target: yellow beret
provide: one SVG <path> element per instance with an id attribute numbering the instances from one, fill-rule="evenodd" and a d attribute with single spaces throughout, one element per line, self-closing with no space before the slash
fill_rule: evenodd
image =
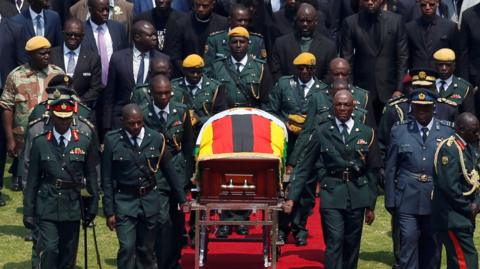
<path id="1" fill-rule="evenodd" d="M 27 41 L 25 48 L 26 51 L 28 52 L 40 49 L 47 48 L 51 48 L 51 45 L 49 41 L 45 37 L 41 36 L 35 36 L 33 37 Z"/>
<path id="2" fill-rule="evenodd" d="M 200 56 L 196 54 L 189 54 L 183 61 L 182 66 L 185 68 L 200 68 L 204 67 L 204 62 L 201 56 Z"/>
<path id="3" fill-rule="evenodd" d="M 316 65 L 316 60 L 315 56 L 311 53 L 307 52 L 304 52 L 300 54 L 293 60 L 293 64 L 296 65 L 308 65 L 313 66 L 311 65 Z"/>
<path id="4" fill-rule="evenodd" d="M 243 27 L 239 26 L 232 29 L 228 32 L 228 38 L 236 36 L 244 37 L 248 39 L 249 39 L 249 33 L 247 29 Z"/>
<path id="5" fill-rule="evenodd" d="M 450 61 L 455 61 L 455 52 L 452 50 L 447 48 L 443 48 L 438 50 L 433 54 L 434 59 L 437 61 L 449 62 Z"/>

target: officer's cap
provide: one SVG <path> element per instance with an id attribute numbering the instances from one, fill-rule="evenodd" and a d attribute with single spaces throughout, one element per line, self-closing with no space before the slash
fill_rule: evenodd
<path id="1" fill-rule="evenodd" d="M 244 37 L 248 39 L 249 39 L 249 33 L 247 29 L 243 27 L 239 26 L 232 29 L 228 32 L 228 36 L 229 38 L 234 37 Z"/>
<path id="2" fill-rule="evenodd" d="M 432 105 L 436 102 L 437 96 L 434 92 L 428 89 L 424 88 L 420 88 L 415 90 L 411 93 L 409 97 L 410 99 L 410 103 L 414 104 L 427 105 Z"/>
<path id="3" fill-rule="evenodd" d="M 196 54 L 190 54 L 184 59 L 182 64 L 183 68 L 203 68 L 204 66 L 204 61 L 201 56 L 200 56 Z"/>
<path id="4" fill-rule="evenodd" d="M 433 54 L 433 58 L 437 61 L 444 62 L 451 62 L 455 61 L 455 52 L 452 50 L 448 48 L 443 48 L 438 50 Z"/>
<path id="5" fill-rule="evenodd" d="M 316 60 L 315 56 L 311 53 L 307 52 L 304 52 L 300 54 L 293 60 L 293 64 L 296 65 L 306 65 L 311 66 L 316 65 Z"/>
<path id="6" fill-rule="evenodd" d="M 49 41 L 45 37 L 41 36 L 34 36 L 28 40 L 26 44 L 25 49 L 28 52 L 35 51 L 35 50 L 47 48 L 51 48 L 51 45 Z"/>
<path id="7" fill-rule="evenodd" d="M 71 117 L 74 113 L 75 108 L 75 104 L 70 100 L 62 99 L 58 100 L 55 100 L 51 105 L 51 110 L 54 115 L 60 118 L 67 118 Z"/>
<path id="8" fill-rule="evenodd" d="M 417 86 L 431 86 L 436 80 L 437 72 L 429 68 L 412 68 L 409 73 L 411 77 L 412 83 L 412 85 Z"/>

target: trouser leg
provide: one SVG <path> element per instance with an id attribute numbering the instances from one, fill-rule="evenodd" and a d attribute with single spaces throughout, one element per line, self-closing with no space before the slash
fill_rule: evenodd
<path id="1" fill-rule="evenodd" d="M 59 250 L 59 240 L 60 242 L 59 233 L 56 222 L 44 220 L 39 220 L 37 224 L 38 234 L 38 239 L 37 243 L 35 247 L 37 256 L 39 260 L 38 267 L 42 269 L 52 269 L 61 268 L 58 266 Z"/>
<path id="2" fill-rule="evenodd" d="M 122 269 L 135 269 L 136 259 L 136 251 L 137 229 L 138 219 L 136 218 L 125 216 L 117 216 L 116 229 L 117 236 L 119 243 L 119 249 L 117 255 L 117 268 Z"/>
<path id="3" fill-rule="evenodd" d="M 146 269 L 157 269 L 157 261 L 155 255 L 155 245 L 157 237 L 158 229 L 159 215 L 155 215 L 149 217 L 141 216 L 137 224 L 137 239 L 136 243 L 137 263 L 141 265 L 141 268 Z"/>
<path id="4" fill-rule="evenodd" d="M 58 224 L 59 238 L 59 268 L 66 269 L 75 269 L 76 257 L 78 249 L 80 223 L 81 221 L 66 221 Z"/>
<path id="5" fill-rule="evenodd" d="M 420 231 L 418 223 L 417 216 L 415 215 L 396 212 L 398 219 L 399 230 L 400 230 L 402 241 L 401 239 L 400 254 L 400 268 L 411 269 L 419 269 L 419 245 Z"/>
<path id="6" fill-rule="evenodd" d="M 357 268 L 360 246 L 363 225 L 365 208 L 360 208 L 358 209 L 347 209 L 344 214 L 344 231 L 343 256 L 343 269 L 353 269 Z"/>
<path id="7" fill-rule="evenodd" d="M 344 246 L 343 248 L 345 229 L 344 210 L 338 209 L 321 209 L 321 217 L 324 240 L 326 245 L 324 264 L 324 269 L 343 269 L 343 254 Z"/>
<path id="8" fill-rule="evenodd" d="M 444 232 L 440 233 L 441 238 L 444 245 L 446 249 L 447 263 L 447 269 L 478 269 L 478 256 L 473 240 L 473 229 L 471 230 L 449 230 L 448 232 Z"/>

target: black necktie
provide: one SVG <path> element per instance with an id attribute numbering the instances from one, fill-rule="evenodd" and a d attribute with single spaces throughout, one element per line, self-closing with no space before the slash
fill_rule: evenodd
<path id="1" fill-rule="evenodd" d="M 239 72 L 241 72 L 240 68 L 242 65 L 242 63 L 238 62 L 236 64 L 235 62 L 237 72 L 241 73 Z"/>
<path id="2" fill-rule="evenodd" d="M 138 137 L 133 137 L 132 135 L 132 139 L 131 137 L 133 144 L 134 148 L 137 149 L 139 148 L 139 145 L 137 141 Z"/>
<path id="3" fill-rule="evenodd" d="M 163 110 L 162 109 L 159 113 L 160 120 L 163 125 L 166 125 L 166 121 L 168 116 L 167 112 Z"/>
<path id="4" fill-rule="evenodd" d="M 137 79 L 137 84 L 143 84 L 144 82 L 144 73 L 145 65 L 144 63 L 145 53 L 142 53 L 138 72 Z"/>
<path id="5" fill-rule="evenodd" d="M 341 124 L 342 129 L 341 133 L 343 142 L 344 144 L 346 143 L 346 139 L 348 135 L 348 126 L 344 123 Z"/>
<path id="6" fill-rule="evenodd" d="M 442 80 L 440 82 L 440 86 L 439 93 L 442 94 L 446 89 L 446 81 Z"/>
<path id="7" fill-rule="evenodd" d="M 188 85 L 188 87 L 190 91 L 191 96 L 194 97 L 196 93 L 197 89 L 197 86 L 195 85 Z"/>
<path id="8" fill-rule="evenodd" d="M 307 86 L 306 84 L 301 84 L 301 96 L 304 100 L 305 97 L 305 94 Z"/>
<path id="9" fill-rule="evenodd" d="M 427 134 L 429 130 L 427 127 L 423 127 L 421 128 L 422 134 L 422 139 L 424 143 L 426 142 L 427 138 Z"/>
<path id="10" fill-rule="evenodd" d="M 60 139 L 59 144 L 59 145 L 61 148 L 65 148 L 65 138 L 63 135 L 59 137 L 59 141 Z"/>

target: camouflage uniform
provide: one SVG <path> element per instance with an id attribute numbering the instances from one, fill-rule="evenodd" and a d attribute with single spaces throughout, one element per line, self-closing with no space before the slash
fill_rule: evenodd
<path id="1" fill-rule="evenodd" d="M 34 107 L 39 103 L 47 99 L 47 94 L 45 91 L 50 80 L 55 76 L 59 74 L 64 74 L 64 71 L 60 68 L 54 65 L 50 65 L 41 71 L 33 70 L 28 63 L 16 68 L 8 75 L 3 92 L 0 98 L 0 107 L 6 110 L 10 110 L 14 113 L 13 124 L 13 132 L 15 141 L 17 145 L 17 153 L 20 154 L 22 150 L 24 142 L 24 134 L 28 124 L 28 118 Z"/>

